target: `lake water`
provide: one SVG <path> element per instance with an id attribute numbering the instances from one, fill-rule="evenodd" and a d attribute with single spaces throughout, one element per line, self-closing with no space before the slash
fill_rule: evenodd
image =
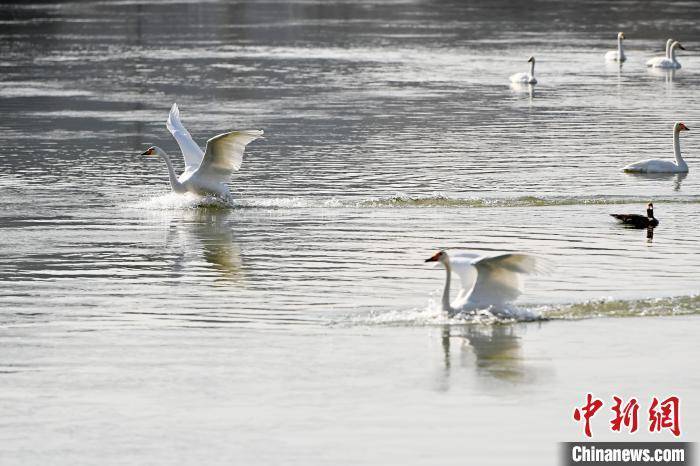
<path id="1" fill-rule="evenodd" d="M 683 440 L 693 440 L 700 427 L 696 363 L 699 293 L 700 122 L 700 12 L 687 2 L 601 2 L 317 1 L 193 2 L 123 1 L 0 5 L 0 456 L 2 464 L 556 464 L 557 442 L 583 439 L 570 413 L 589 391 L 603 397 L 678 393 L 684 402 Z M 527 251 L 548 259 L 552 273 L 530 278 L 518 305 L 551 320 L 531 323 L 468 324 L 442 316 L 437 306 L 445 274 L 422 263 L 441 247 L 485 252 Z M 182 170 L 178 147 L 164 125 L 171 103 L 179 104 L 183 122 L 198 142 L 231 128 L 264 128 L 267 139 L 249 144 L 241 171 L 232 177 L 233 206 L 202 206 L 200 200 L 171 194 L 162 161 L 138 155 L 154 143 L 167 150 Z M 688 176 L 639 177 L 621 173 L 621 166 L 645 158 L 672 159 L 673 121 L 684 121 L 691 129 L 680 140 L 691 171 Z M 616 225 L 609 213 L 642 212 L 650 200 L 661 223 L 652 236 Z M 681 71 L 652 73 L 643 63 L 660 54 L 669 35 L 682 40 Z M 528 69 L 527 56 L 537 56 L 535 90 L 510 87 L 507 76 Z M 628 61 L 621 67 L 604 63 L 603 54 L 615 47 L 617 30 L 625 30 Z M 595 439 L 628 440 L 598 420 Z M 671 434 L 641 434 L 633 439 L 672 440 Z"/>

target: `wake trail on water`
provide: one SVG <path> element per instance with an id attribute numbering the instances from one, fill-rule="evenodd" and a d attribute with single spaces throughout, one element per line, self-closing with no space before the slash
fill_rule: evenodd
<path id="1" fill-rule="evenodd" d="M 181 194 L 171 192 L 163 195 L 142 199 L 132 204 L 132 207 L 150 210 L 170 210 L 203 208 L 288 210 L 293 209 L 337 209 L 350 208 L 361 209 L 384 208 L 486 208 L 543 207 L 589 205 L 619 205 L 644 203 L 649 202 L 650 197 L 626 196 L 525 196 L 496 198 L 482 197 L 454 197 L 440 193 L 416 196 L 401 194 L 385 197 L 351 198 L 328 197 L 324 198 L 305 197 L 235 198 L 224 199 L 214 196 L 202 196 L 190 193 Z M 686 196 L 682 197 L 666 196 L 654 196 L 653 202 L 663 204 L 700 204 L 700 196 Z"/>
<path id="2" fill-rule="evenodd" d="M 443 311 L 437 303 L 431 300 L 425 308 L 421 309 L 378 311 L 358 316 L 349 316 L 344 319 L 332 323 L 341 325 L 392 326 L 433 326 L 479 324 L 493 325 L 520 322 L 531 322 L 555 320 L 577 320 L 608 317 L 624 318 L 629 317 L 662 316 L 680 316 L 700 314 L 700 295 L 628 300 L 605 299 L 558 305 L 528 305 L 514 306 L 508 309 L 495 311 L 490 309 L 484 309 L 473 312 L 463 313 L 450 317 Z"/>

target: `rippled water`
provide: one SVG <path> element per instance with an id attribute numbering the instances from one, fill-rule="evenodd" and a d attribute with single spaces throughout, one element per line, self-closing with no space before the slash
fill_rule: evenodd
<path id="1" fill-rule="evenodd" d="M 698 295 L 700 196 L 700 119 L 698 13 L 686 3 L 494 2 L 410 1 L 200 3 L 144 1 L 14 4 L 0 5 L 0 407 L 0 450 L 16 464 L 93 462 L 106 455 L 117 463 L 159 462 L 269 464 L 387 463 L 432 464 L 498 463 L 530 451 L 538 464 L 555 463 L 555 442 L 580 435 L 568 412 L 585 390 L 614 391 L 616 386 L 638 395 L 673 388 L 658 382 L 685 371 L 700 306 Z M 443 247 L 489 252 L 523 250 L 548 258 L 554 272 L 530 279 L 519 305 L 561 322 L 483 327 L 446 320 L 436 308 L 444 273 L 425 266 L 422 260 Z M 184 124 L 202 146 L 208 137 L 231 128 L 262 128 L 268 138 L 249 145 L 242 169 L 232 179 L 232 207 L 170 194 L 163 163 L 138 155 L 154 143 L 179 158 L 179 150 L 164 125 L 171 103 L 178 102 Z M 619 168 L 644 157 L 672 158 L 671 124 L 681 119 L 692 129 L 680 139 L 691 173 L 687 176 L 632 176 Z M 662 51 L 669 34 L 683 41 L 682 70 L 666 73 L 647 71 L 643 62 Z M 608 213 L 641 212 L 651 199 L 661 223 L 653 235 L 617 226 Z M 526 69 L 528 55 L 536 55 L 539 84 L 532 90 L 509 87 L 508 75 Z M 646 381 L 633 368 L 658 361 L 671 336 L 680 357 Z M 628 60 L 622 67 L 605 65 L 602 54 L 615 46 L 616 31 L 625 30 Z M 700 387 L 697 375 L 676 380 L 681 394 Z M 497 428 L 510 450 L 483 440 Z M 472 439 L 463 449 L 451 440 L 453 433 Z M 580 318 L 653 315 L 619 320 Z"/>

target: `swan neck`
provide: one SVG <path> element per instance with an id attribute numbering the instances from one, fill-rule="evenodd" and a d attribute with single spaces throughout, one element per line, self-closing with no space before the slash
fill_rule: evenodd
<path id="1" fill-rule="evenodd" d="M 677 164 L 681 167 L 685 167 L 686 165 L 685 161 L 682 159 L 680 147 L 680 140 L 679 136 L 680 132 L 674 129 L 673 144 L 674 149 L 674 153 Z"/>
<path id="2" fill-rule="evenodd" d="M 175 172 L 171 161 L 168 155 L 163 151 L 159 153 L 163 159 L 166 165 L 168 170 L 170 183 L 173 190 L 177 192 L 183 192 L 184 190 L 183 186 L 179 181 Z"/>
<path id="3" fill-rule="evenodd" d="M 676 47 L 671 47 L 669 52 L 670 56 L 669 58 L 674 62 L 676 62 Z"/>
<path id="4" fill-rule="evenodd" d="M 450 303 L 450 295 L 451 273 L 451 268 L 448 262 L 444 264 L 446 271 L 446 280 L 442 298 L 442 305 L 443 311 L 447 312 L 451 314 L 452 310 Z"/>
<path id="5" fill-rule="evenodd" d="M 624 57 L 623 43 L 623 39 L 620 37 L 618 37 L 618 59 Z"/>
<path id="6" fill-rule="evenodd" d="M 530 64 L 530 77 L 533 78 L 534 78 L 535 74 L 534 73 L 535 63 L 533 60 Z"/>

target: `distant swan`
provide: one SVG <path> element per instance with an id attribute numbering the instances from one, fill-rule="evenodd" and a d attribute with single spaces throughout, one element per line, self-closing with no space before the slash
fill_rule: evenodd
<path id="1" fill-rule="evenodd" d="M 617 50 L 608 51 L 605 56 L 606 61 L 611 61 L 624 62 L 626 59 L 623 48 L 623 41 L 625 38 L 624 32 L 619 32 L 617 36 L 617 44 L 618 42 Z"/>
<path id="2" fill-rule="evenodd" d="M 657 64 L 666 59 L 669 59 L 670 51 L 671 44 L 675 41 L 671 38 L 669 38 L 666 42 L 665 51 L 665 55 L 662 57 L 655 57 L 650 59 L 646 62 L 646 66 L 651 67 L 655 67 Z"/>
<path id="3" fill-rule="evenodd" d="M 637 214 L 609 214 L 626 225 L 630 225 L 636 228 L 653 228 L 659 225 L 659 221 L 654 217 L 653 204 L 649 203 L 647 206 L 647 215 L 645 216 Z"/>
<path id="4" fill-rule="evenodd" d="M 522 274 L 536 273 L 540 270 L 540 265 L 535 257 L 525 254 L 509 253 L 493 256 L 480 256 L 476 254 L 459 251 L 453 251 L 449 253 L 443 250 L 426 259 L 425 262 L 439 262 L 446 268 L 446 279 L 442 297 L 442 308 L 449 316 L 453 316 L 461 312 L 475 309 L 491 307 L 501 308 L 508 303 L 516 299 L 522 292 Z M 453 270 L 459 275 L 461 282 L 461 289 L 455 301 L 450 304 L 450 294 L 451 274 Z"/>
<path id="5" fill-rule="evenodd" d="M 232 172 L 240 169 L 245 148 L 247 144 L 262 137 L 264 131 L 256 130 L 234 131 L 220 134 L 209 139 L 204 153 L 194 141 L 179 119 L 179 111 L 177 104 L 173 104 L 166 125 L 178 144 L 185 160 L 185 171 L 177 178 L 169 157 L 166 152 L 157 146 L 152 146 L 141 155 L 158 155 L 162 157 L 167 167 L 172 190 L 179 193 L 190 192 L 198 194 L 211 194 L 225 198 L 231 196 L 227 183 Z"/>
<path id="6" fill-rule="evenodd" d="M 677 61 L 675 53 L 675 49 L 678 48 L 682 50 L 686 50 L 679 41 L 674 41 L 669 48 L 668 56 L 651 64 L 647 61 L 647 65 L 655 68 L 674 69 L 681 69 L 681 64 Z"/>
<path id="7" fill-rule="evenodd" d="M 533 56 L 530 56 L 528 60 L 530 64 L 530 72 L 528 73 L 523 72 L 514 74 L 510 76 L 510 80 L 512 83 L 531 84 L 536 84 L 537 82 L 534 75 L 535 59 Z"/>
<path id="8" fill-rule="evenodd" d="M 682 159 L 680 148 L 679 135 L 681 131 L 689 131 L 689 128 L 682 122 L 677 122 L 674 124 L 673 137 L 673 145 L 676 162 L 654 159 L 650 159 L 644 160 L 628 165 L 623 168 L 624 172 L 643 173 L 688 173 L 688 164 Z"/>

